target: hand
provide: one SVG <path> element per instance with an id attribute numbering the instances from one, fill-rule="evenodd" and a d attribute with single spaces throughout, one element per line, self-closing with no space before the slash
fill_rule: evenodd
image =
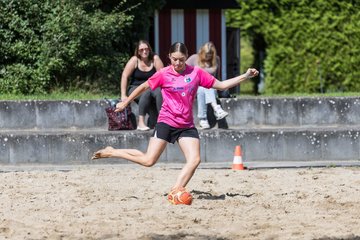
<path id="1" fill-rule="evenodd" d="M 253 78 L 254 77 L 258 75 L 259 73 L 259 71 L 254 68 L 249 68 L 246 72 L 245 74 L 247 79 Z"/>
<path id="2" fill-rule="evenodd" d="M 121 96 L 121 101 L 124 101 L 129 97 L 125 95 L 126 96 Z"/>
<path id="3" fill-rule="evenodd" d="M 127 106 L 126 102 L 122 101 L 118 103 L 117 102 L 115 112 L 119 112 L 123 111 L 126 107 Z"/>

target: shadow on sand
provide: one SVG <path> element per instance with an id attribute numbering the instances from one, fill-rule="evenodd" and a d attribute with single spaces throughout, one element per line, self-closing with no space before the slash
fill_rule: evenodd
<path id="1" fill-rule="evenodd" d="M 217 195 L 213 195 L 212 193 L 208 192 L 200 191 L 196 190 L 192 190 L 191 193 L 192 194 L 194 198 L 200 199 L 213 200 L 225 200 L 226 197 L 238 197 L 236 196 L 242 197 L 246 197 L 248 198 L 254 195 L 255 193 L 248 194 L 230 193 L 223 194 Z"/>

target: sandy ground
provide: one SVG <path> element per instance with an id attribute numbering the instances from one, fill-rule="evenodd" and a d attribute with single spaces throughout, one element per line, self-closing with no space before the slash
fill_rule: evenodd
<path id="1" fill-rule="evenodd" d="M 179 170 L 168 165 L 146 168 L 135 165 L 121 164 L 122 165 L 82 166 L 75 167 L 69 171 L 47 170 L 4 171 L 0 173 L 0 239 L 201 239 L 360 239 L 360 168 L 330 168 L 270 169 L 238 171 L 227 169 L 198 169 L 187 188 L 194 195 L 194 203 L 190 206 L 168 204 L 166 194 L 174 182 Z"/>

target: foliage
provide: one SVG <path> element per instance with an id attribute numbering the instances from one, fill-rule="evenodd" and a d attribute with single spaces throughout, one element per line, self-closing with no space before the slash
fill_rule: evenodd
<path id="1" fill-rule="evenodd" d="M 142 21 L 153 14 L 154 8 L 161 4 L 163 0 L 139 1 L 132 0 L 128 1 L 76 0 L 2 0 L 0 4 L 0 51 L 2 55 L 0 62 L 0 93 L 17 93 L 22 94 L 47 93 L 54 89 L 70 90 L 79 89 L 97 92 L 106 91 L 119 92 L 119 76 L 132 51 L 132 43 L 138 37 L 143 37 L 148 25 L 144 24 L 136 31 L 134 27 L 139 26 Z"/>
<path id="2" fill-rule="evenodd" d="M 254 59 L 254 54 L 253 50 L 251 46 L 251 43 L 248 36 L 247 37 L 246 35 L 241 37 L 240 45 L 241 51 L 240 58 L 242 63 L 241 66 L 240 71 L 241 73 L 246 72 L 246 71 L 251 64 L 253 63 Z"/>
<path id="3" fill-rule="evenodd" d="M 61 91 L 54 91 L 50 93 L 43 94 L 37 93 L 39 94 L 4 94 L 0 95 L 0 101 L 5 100 L 15 100 L 19 101 L 28 100 L 74 100 L 72 99 L 81 100 L 95 100 L 107 98 L 110 99 L 117 99 L 118 95 L 106 93 L 106 94 L 99 93 L 99 94 L 90 93 L 86 91 L 79 90 L 75 91 L 69 91 L 65 92 Z"/>
<path id="4" fill-rule="evenodd" d="M 241 64 L 240 67 L 240 73 L 243 73 L 253 64 L 254 60 L 254 52 L 249 38 L 246 34 L 241 36 L 240 47 L 241 50 L 240 55 Z M 253 82 L 251 81 L 247 81 L 243 83 L 242 83 L 240 87 L 240 91 L 241 95 L 248 94 L 252 94 L 253 92 Z"/>
<path id="5" fill-rule="evenodd" d="M 0 94 L 0 101 L 5 100 L 15 100 L 19 101 L 26 100 L 74 100 L 72 99 L 81 100 L 95 100 L 107 98 L 110 99 L 115 99 L 119 97 L 118 94 L 102 93 L 95 94 L 87 91 L 79 90 L 75 90 L 73 91 L 69 91 L 65 92 L 61 91 L 52 91 L 51 93 L 43 94 Z M 358 97 L 360 93 L 354 92 L 339 92 L 335 93 L 326 93 L 322 94 L 318 93 L 308 94 L 304 93 L 282 94 L 263 94 L 262 97 L 274 98 L 283 97 L 291 98 L 304 97 Z M 236 95 L 237 98 L 245 98 L 254 97 L 253 94 L 241 93 L 240 95 Z"/>
<path id="6" fill-rule="evenodd" d="M 349 92 L 360 91 L 360 39 L 360 4 L 352 0 L 334 1 L 320 0 L 316 1 L 306 0 L 270 0 L 266 1 L 260 0 L 249 0 L 245 1 L 238 1 L 241 8 L 240 10 L 232 10 L 227 12 L 228 25 L 239 27 L 254 40 L 262 38 L 266 46 L 266 57 L 264 64 L 267 93 L 293 93 L 297 92 L 312 93 L 323 91 L 330 92 L 344 91 Z M 255 43 L 254 48 L 260 48 Z"/>

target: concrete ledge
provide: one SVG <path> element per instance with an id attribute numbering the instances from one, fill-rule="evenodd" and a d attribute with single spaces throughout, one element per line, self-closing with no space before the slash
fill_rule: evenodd
<path id="1" fill-rule="evenodd" d="M 330 98 L 241 98 L 221 99 L 224 109 L 230 112 L 227 118 L 228 125 L 234 127 L 255 128 L 261 126 L 288 127 L 300 126 L 304 127 L 313 126 L 342 125 L 358 125 L 360 122 L 360 97 L 350 97 L 348 98 L 336 97 Z M 81 101 L 74 100 L 72 101 L 0 101 L 0 129 L 37 129 L 41 130 L 52 129 L 107 129 L 107 120 L 104 109 L 107 105 L 104 100 Z M 132 103 L 133 111 L 137 114 L 138 106 L 134 103 Z M 196 120 L 197 107 L 195 103 L 194 108 L 194 117 Z"/>
<path id="2" fill-rule="evenodd" d="M 244 98 L 222 99 L 223 108 L 230 113 L 227 119 L 229 126 L 237 126 L 256 127 L 260 125 L 271 126 L 312 126 L 341 125 L 356 125 L 360 123 L 360 97 L 344 97 L 310 98 L 312 97 L 305 98 Z"/>
<path id="3" fill-rule="evenodd" d="M 288 128 L 280 129 L 249 129 L 217 130 L 200 131 L 201 143 L 201 158 L 204 163 L 219 162 L 231 162 L 233 158 L 233 152 L 236 145 L 242 145 L 244 161 L 256 162 L 261 161 L 281 161 L 314 161 L 335 160 L 339 161 L 354 160 L 360 160 L 360 129 L 343 128 L 307 129 Z M 90 159 L 93 152 L 108 145 L 118 148 L 135 148 L 145 151 L 152 132 L 126 131 L 112 132 L 98 131 L 4 131 L 0 131 L 0 164 L 22 164 L 26 163 L 57 164 L 86 164 L 91 163 Z M 184 162 L 184 158 L 177 144 L 169 144 L 159 160 L 164 163 L 175 163 Z M 123 163 L 127 161 L 110 159 L 107 161 L 97 161 L 101 163 Z"/>
<path id="4" fill-rule="evenodd" d="M 334 98 L 255 98 L 221 99 L 223 106 L 230 113 L 227 119 L 230 130 L 215 129 L 200 131 L 201 143 L 201 156 L 202 162 L 207 164 L 226 163 L 232 162 L 235 145 L 242 145 L 244 161 L 250 163 L 270 163 L 274 162 L 285 163 L 303 163 L 307 165 L 320 161 L 360 161 L 360 97 Z M 90 159 L 93 152 L 108 145 L 118 148 L 135 148 L 145 151 L 152 132 L 128 131 L 107 132 L 107 120 L 104 109 L 107 105 L 103 100 L 87 101 L 75 101 L 0 101 L 0 164 L 13 165 L 38 163 L 42 165 L 47 164 L 55 165 L 72 164 L 94 164 Z M 160 163 L 184 163 L 183 156 L 177 144 L 173 145 L 169 144 L 160 159 Z M 111 159 L 107 161 L 99 160 L 96 164 L 109 163 L 128 163 L 122 160 Z M 133 110 L 137 114 L 137 105 L 133 104 Z M 197 111 L 195 103 L 194 108 L 195 116 Z"/>
<path id="5" fill-rule="evenodd" d="M 107 120 L 104 109 L 106 105 L 105 101 L 80 101 L 75 100 L 71 101 L 0 101 L 0 129 L 42 129 L 75 128 L 73 129 L 101 128 L 106 129 L 107 125 Z"/>

